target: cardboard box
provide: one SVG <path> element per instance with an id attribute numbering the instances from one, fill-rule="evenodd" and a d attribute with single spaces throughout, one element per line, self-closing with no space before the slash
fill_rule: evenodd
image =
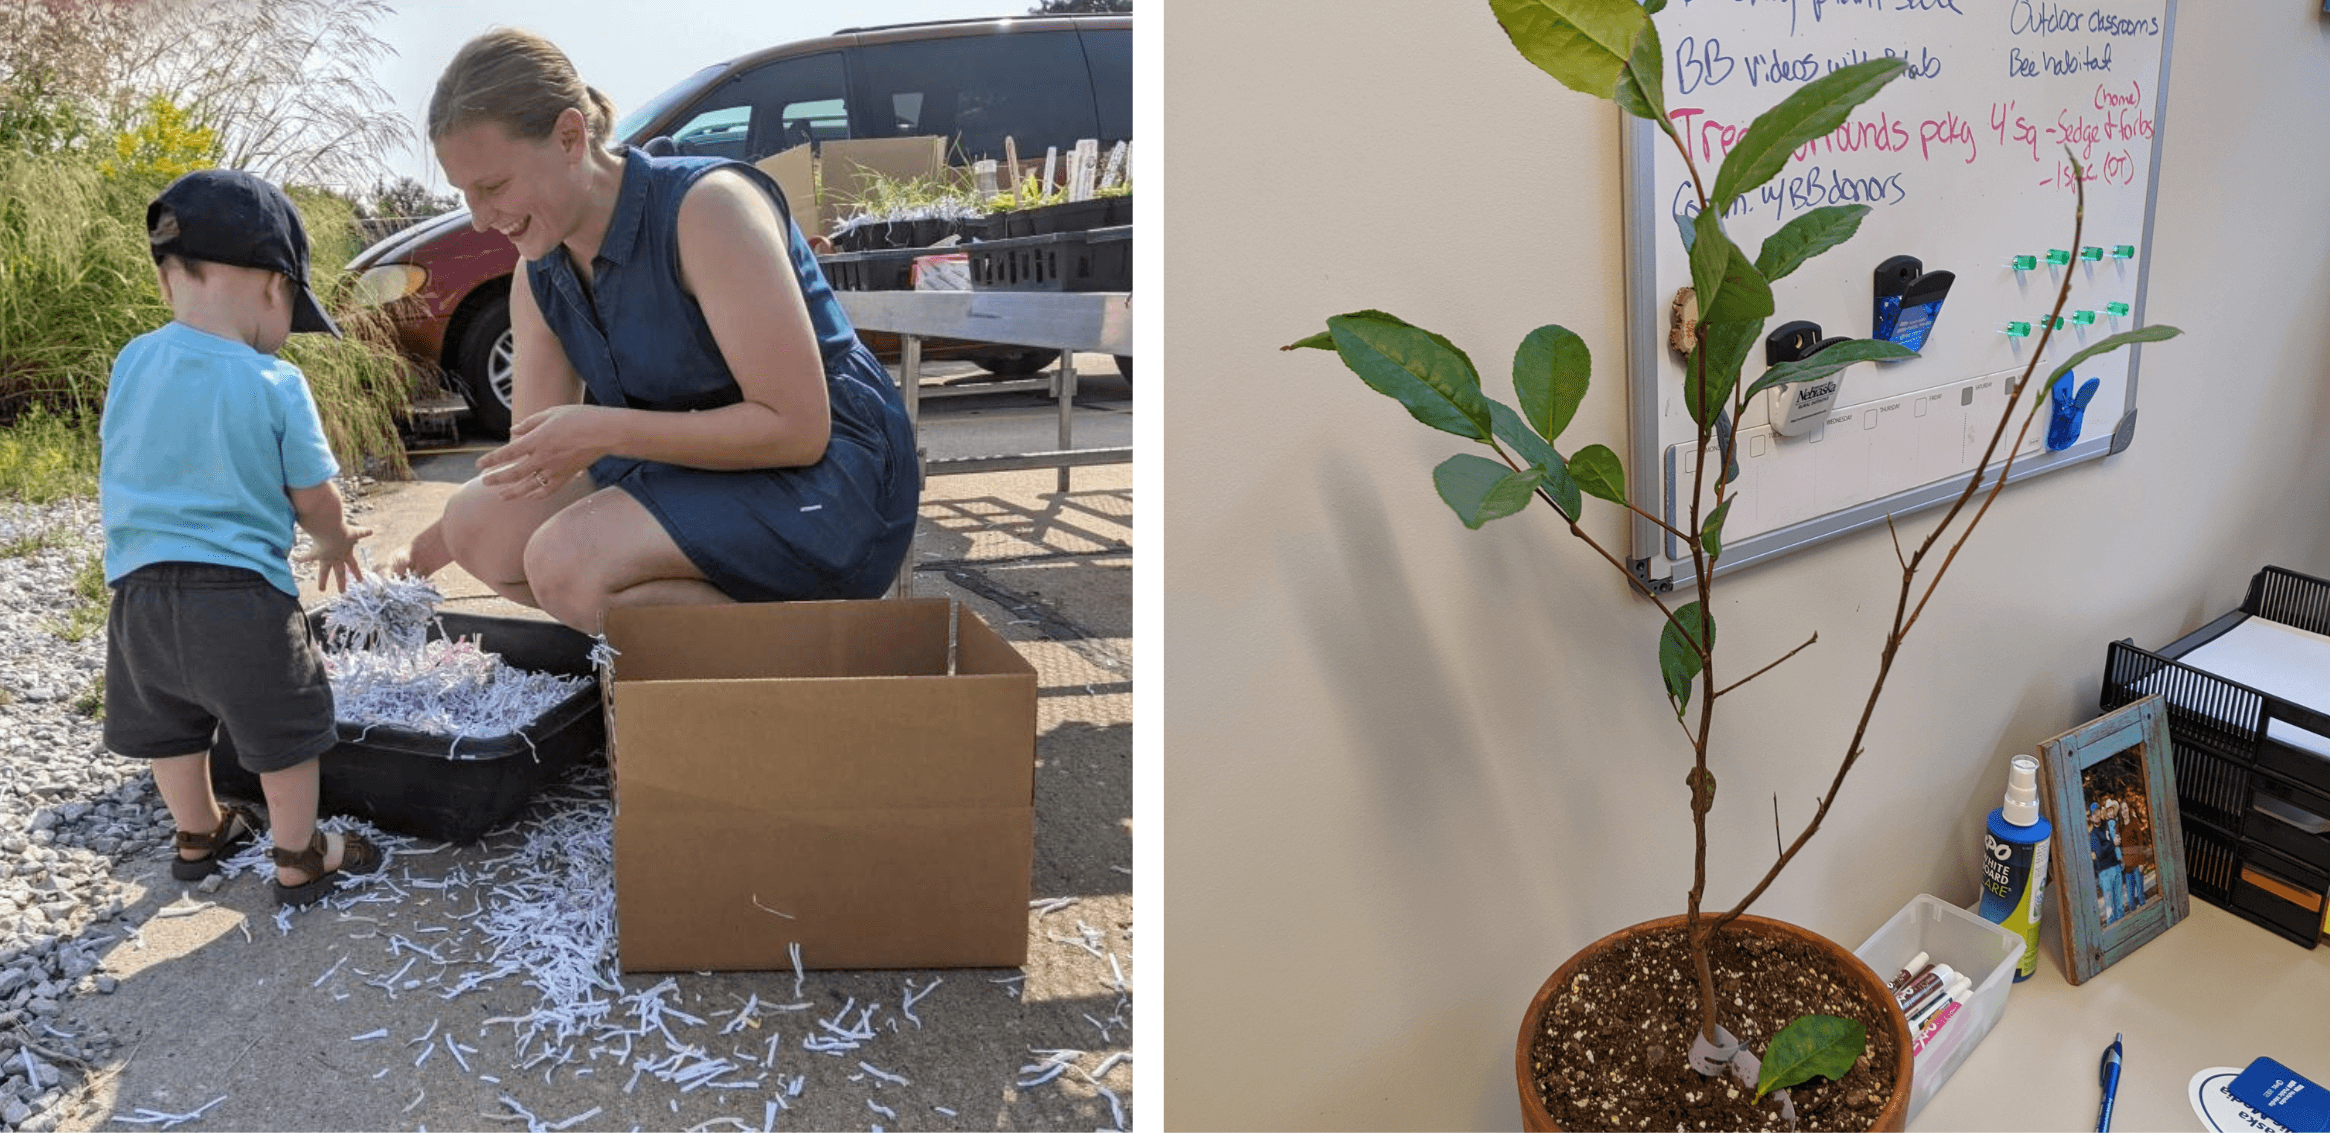
<path id="1" fill-rule="evenodd" d="M 853 214 L 871 174 L 898 181 L 958 176 L 945 164 L 946 138 L 938 135 L 825 141 L 813 157 L 810 144 L 803 144 L 760 160 L 756 165 L 777 180 L 787 197 L 805 234 L 830 235 L 841 220 Z"/>
<path id="2" fill-rule="evenodd" d="M 761 160 L 755 165 L 775 179 L 784 194 L 796 224 L 807 237 L 830 234 L 830 221 L 822 217 L 816 163 L 811 144 L 802 144 Z"/>
<path id="3" fill-rule="evenodd" d="M 1022 965 L 1026 957 L 1032 856 L 1036 673 L 1028 662 L 970 612 L 943 598 L 614 609 L 606 617 L 607 640 L 619 651 L 604 688 L 616 797 L 614 854 L 621 970 L 638 971 L 790 969 L 793 942 L 806 969 Z"/>

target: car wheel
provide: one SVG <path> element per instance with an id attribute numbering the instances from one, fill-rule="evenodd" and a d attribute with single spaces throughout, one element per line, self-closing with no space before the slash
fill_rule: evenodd
<path id="1" fill-rule="evenodd" d="M 1014 353 L 992 353 L 970 355 L 970 361 L 996 377 L 1009 379 L 1031 377 L 1057 360 L 1059 352 L 1030 349 Z"/>
<path id="2" fill-rule="evenodd" d="M 1124 381 L 1129 385 L 1133 378 L 1133 360 L 1131 356 L 1114 356 L 1114 361 Z"/>
<path id="3" fill-rule="evenodd" d="M 506 437 L 511 426 L 513 339 L 506 296 L 485 302 L 467 324 L 456 351 L 454 366 L 466 391 L 477 431 L 481 436 Z"/>

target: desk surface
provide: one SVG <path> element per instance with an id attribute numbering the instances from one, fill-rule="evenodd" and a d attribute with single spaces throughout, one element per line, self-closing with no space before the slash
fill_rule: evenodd
<path id="1" fill-rule="evenodd" d="M 2213 905 L 2193 899 L 2191 916 L 2080 987 L 2064 981 L 2053 915 L 2046 920 L 2039 968 L 2030 980 L 2014 986 L 2000 1021 L 1908 1128 L 1914 1132 L 2092 1132 L 2099 1102 L 2098 1061 L 2116 1032 L 2124 1036 L 2123 1071 L 2112 1124 L 2115 1132 L 2201 1132 L 2186 1092 L 2190 1077 L 2207 1066 L 2242 1066 L 2266 1054 L 2310 1078 L 2330 1084 L 2330 946 L 2307 950 Z"/>

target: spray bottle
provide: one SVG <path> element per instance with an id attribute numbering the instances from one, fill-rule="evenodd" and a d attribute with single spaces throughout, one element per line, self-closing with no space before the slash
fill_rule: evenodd
<path id="1" fill-rule="evenodd" d="M 2023 937 L 2026 947 L 2015 971 L 2014 982 L 2026 980 L 2035 972 L 2038 956 L 2037 941 L 2048 865 L 2051 825 L 2039 815 L 2037 785 L 2039 762 L 2029 755 L 2017 755 L 2010 761 L 2010 775 L 2002 807 L 1989 813 L 1982 857 L 1982 890 L 1977 914 Z"/>

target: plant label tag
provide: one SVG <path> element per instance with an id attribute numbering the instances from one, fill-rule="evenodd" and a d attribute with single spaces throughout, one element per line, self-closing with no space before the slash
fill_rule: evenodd
<path id="1" fill-rule="evenodd" d="M 2330 1092 L 2269 1057 L 2260 1056 L 2227 1085 L 2226 1089 L 2234 1097 L 2289 1130 L 2301 1133 L 2330 1131 Z"/>

